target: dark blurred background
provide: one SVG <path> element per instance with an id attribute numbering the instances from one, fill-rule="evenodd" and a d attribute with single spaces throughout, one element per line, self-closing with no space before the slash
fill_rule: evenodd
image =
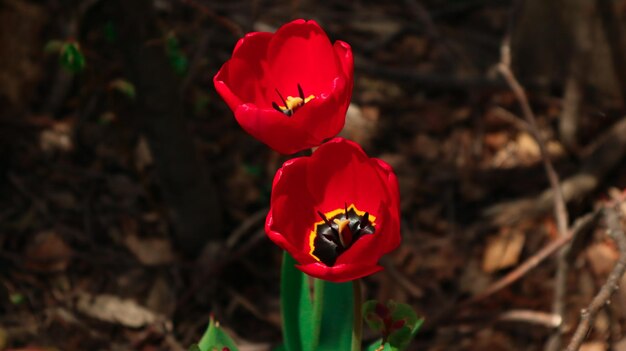
<path id="1" fill-rule="evenodd" d="M 275 153 L 242 131 L 213 88 L 212 77 L 230 55 L 237 40 L 249 31 L 275 31 L 280 25 L 297 18 L 316 19 L 332 39 L 347 41 L 355 55 L 355 88 L 343 135 L 360 143 L 369 155 L 382 158 L 396 168 L 401 188 L 403 245 L 382 261 L 386 271 L 365 279 L 367 297 L 410 303 L 427 321 L 410 350 L 542 350 L 556 329 L 552 317 L 555 265 L 552 258 L 490 298 L 463 304 L 557 237 L 550 192 L 537 143 L 528 129 L 515 96 L 496 70 L 504 43 L 510 42 L 513 70 L 527 92 L 549 155 L 563 181 L 571 221 L 592 210 L 613 187 L 620 189 L 626 184 L 626 120 L 626 50 L 624 38 L 625 0 L 407 0 L 403 1 L 121 0 L 48 1 L 2 0 L 0 4 L 0 350 L 185 350 L 202 335 L 212 313 L 241 346 L 240 350 L 269 350 L 280 343 L 279 279 L 280 250 L 265 238 L 263 227 L 274 173 L 287 158 Z M 605 280 L 619 254 L 599 222 L 570 256 L 571 269 L 566 281 L 564 327 L 566 341 L 578 321 L 578 314 Z M 596 319 L 584 351 L 626 350 L 626 291 L 621 289 Z M 366 330 L 368 341 L 377 337 Z"/>

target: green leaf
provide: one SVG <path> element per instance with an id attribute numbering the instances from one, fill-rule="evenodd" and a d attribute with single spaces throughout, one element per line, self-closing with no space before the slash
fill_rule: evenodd
<path id="1" fill-rule="evenodd" d="M 378 333 L 382 333 L 384 329 L 384 324 L 382 318 L 377 314 L 375 310 L 378 303 L 376 300 L 370 300 L 363 303 L 362 309 L 362 313 L 363 317 L 369 328 Z"/>
<path id="2" fill-rule="evenodd" d="M 212 351 L 216 350 L 221 351 L 225 346 L 231 351 L 238 351 L 238 350 L 233 340 L 220 328 L 219 323 L 215 321 L 213 317 L 211 317 L 209 325 L 196 348 L 195 349 L 193 344 L 189 351 Z"/>
<path id="3" fill-rule="evenodd" d="M 136 93 L 134 85 L 128 81 L 124 79 L 119 78 L 114 80 L 109 83 L 109 87 L 112 89 L 116 90 L 125 95 L 131 99 L 135 99 Z"/>
<path id="4" fill-rule="evenodd" d="M 322 304 L 322 318 L 318 348 L 315 350 L 324 351 L 351 350 L 353 321 L 354 317 L 353 308 L 354 303 L 352 282 L 340 283 L 323 282 L 323 292 L 324 296 Z"/>
<path id="5" fill-rule="evenodd" d="M 166 52 L 169 59 L 172 67 L 177 74 L 182 75 L 187 71 L 188 65 L 188 60 L 185 54 L 180 47 L 179 41 L 178 40 L 174 33 L 169 33 L 166 38 Z"/>
<path id="6" fill-rule="evenodd" d="M 197 344 L 193 344 L 193 346 L 192 344 L 188 350 L 189 351 L 202 351 L 198 345 Z"/>
<path id="7" fill-rule="evenodd" d="M 115 25 L 112 20 L 111 22 L 110 20 L 104 24 L 103 28 L 103 32 L 105 40 L 110 43 L 114 43 L 117 39 L 118 37 L 118 33 L 116 29 Z"/>
<path id="8" fill-rule="evenodd" d="M 373 299 L 364 303 L 362 307 L 363 317 L 370 328 L 382 335 L 382 339 L 368 347 L 368 351 L 377 350 L 380 346 L 383 340 L 385 340 L 385 350 L 397 351 L 406 349 L 423 323 L 424 319 L 419 319 L 413 310 L 410 305 L 389 300 L 386 304 L 379 303 Z"/>
<path id="9" fill-rule="evenodd" d="M 82 71 L 85 67 L 86 63 L 85 58 L 82 52 L 78 43 L 74 41 L 69 41 L 64 43 L 60 51 L 60 64 L 67 70 L 72 73 L 77 73 Z"/>
<path id="10" fill-rule="evenodd" d="M 17 293 L 11 293 L 9 297 L 10 302 L 14 305 L 18 305 L 24 302 L 25 301 L 25 297 L 23 294 Z"/>
<path id="11" fill-rule="evenodd" d="M 382 341 L 382 339 L 380 339 L 371 344 L 366 348 L 366 351 L 381 351 L 380 348 Z M 393 348 L 388 344 L 390 343 L 385 343 L 385 345 L 382 351 L 395 351 L 398 349 Z"/>
<path id="12" fill-rule="evenodd" d="M 404 350 L 409 344 L 423 323 L 424 320 L 418 318 L 412 307 L 407 304 L 401 303 L 397 303 L 389 300 L 388 305 L 392 311 L 391 316 L 394 321 L 404 320 L 405 322 L 404 326 L 392 332 L 389 336 L 388 341 L 391 346 L 396 348 L 399 350 Z"/>
<path id="13" fill-rule="evenodd" d="M 281 271 L 281 289 L 280 293 L 281 301 L 281 313 L 283 329 L 283 338 L 285 349 L 289 351 L 302 351 L 309 350 L 309 345 L 313 344 L 313 336 L 314 326 L 317 322 L 313 320 L 313 302 L 311 298 L 309 280 L 308 276 L 295 268 L 296 261 L 285 251 L 283 254 L 283 259 Z"/>

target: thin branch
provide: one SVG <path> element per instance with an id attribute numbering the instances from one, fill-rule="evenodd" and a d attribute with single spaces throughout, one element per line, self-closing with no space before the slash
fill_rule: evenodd
<path id="1" fill-rule="evenodd" d="M 599 211 L 594 211 L 583 216 L 577 219 L 572 227 L 571 231 L 564 236 L 561 236 L 544 247 L 508 274 L 492 284 L 482 292 L 463 303 L 462 306 L 466 306 L 483 300 L 487 298 L 515 282 L 521 278 L 558 250 L 568 243 L 574 238 L 590 228 L 596 221 L 598 217 Z"/>
<path id="2" fill-rule="evenodd" d="M 561 324 L 562 320 L 561 316 L 558 316 L 553 314 L 540 311 L 526 310 L 511 310 L 501 314 L 498 318 L 499 321 L 515 322 L 519 322 L 543 326 L 549 328 L 556 328 Z"/>
<path id="3" fill-rule="evenodd" d="M 554 211 L 559 235 L 562 239 L 569 234 L 568 227 L 568 214 L 565 199 L 558 174 L 556 172 L 548 154 L 546 144 L 541 135 L 537 125 L 535 116 L 531 108 L 525 91 L 515 76 L 511 68 L 510 31 L 501 45 L 501 62 L 497 65 L 498 70 L 509 85 L 521 106 L 524 117 L 529 124 L 532 133 L 538 144 L 542 161 L 550 184 L 554 192 Z M 555 279 L 555 290 L 553 302 L 553 313 L 559 316 L 563 316 L 565 307 L 564 303 L 566 290 L 566 279 L 569 268 L 569 264 L 567 258 L 567 250 L 565 249 L 560 251 L 557 260 L 557 271 Z M 561 331 L 560 327 L 550 340 L 548 351 L 554 351 L 560 348 L 560 339 Z"/>
<path id="4" fill-rule="evenodd" d="M 622 63 L 626 57 L 626 53 L 622 45 L 623 39 L 621 34 L 622 30 L 620 20 L 616 15 L 617 11 L 613 7 L 613 1 L 607 0 L 596 0 L 595 2 L 597 10 L 601 18 L 602 27 L 609 46 L 611 59 L 617 82 L 619 86 L 623 104 L 626 108 L 626 69 Z"/>
<path id="5" fill-rule="evenodd" d="M 585 339 L 597 314 L 610 300 L 612 295 L 617 289 L 619 285 L 619 281 L 626 270 L 626 237 L 620 221 L 620 208 L 621 202 L 617 202 L 615 206 L 605 208 L 604 213 L 606 219 L 609 235 L 617 244 L 620 254 L 619 258 L 608 278 L 605 283 L 586 309 L 581 310 L 581 319 L 571 340 L 565 351 L 577 351 Z"/>
<path id="6" fill-rule="evenodd" d="M 535 116 L 531 108 L 525 91 L 515 76 L 510 67 L 511 58 L 510 57 L 510 48 L 507 40 L 502 47 L 502 57 L 501 61 L 498 65 L 498 70 L 509 85 L 521 106 L 524 117 L 528 123 L 530 130 L 537 142 L 546 173 L 551 186 L 554 190 L 556 196 L 554 197 L 555 216 L 559 233 L 562 236 L 566 235 L 568 230 L 568 215 L 562 190 L 560 184 L 559 176 L 556 172 L 548 154 L 546 144 L 540 133 L 537 125 Z"/>

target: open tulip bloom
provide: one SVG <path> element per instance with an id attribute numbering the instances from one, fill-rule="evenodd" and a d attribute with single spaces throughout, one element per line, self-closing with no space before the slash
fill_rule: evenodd
<path id="1" fill-rule="evenodd" d="M 350 45 L 339 40 L 333 44 L 315 21 L 299 19 L 284 25 L 274 33 L 262 32 L 249 33 L 237 43 L 231 57 L 214 77 L 215 88 L 233 112 L 237 121 L 246 132 L 280 153 L 289 154 L 320 145 L 323 141 L 337 135 L 345 123 L 345 116 L 351 96 L 353 83 L 353 59 Z"/>
<path id="2" fill-rule="evenodd" d="M 395 249 L 400 244 L 399 221 L 399 195 L 397 179 L 390 166 L 381 160 L 368 157 L 356 143 L 340 138 L 336 138 L 320 146 L 310 157 L 301 157 L 287 161 L 277 173 L 274 179 L 269 213 L 266 222 L 266 232 L 270 239 L 288 252 L 298 263 L 298 269 L 314 277 L 334 282 L 351 281 L 383 269 L 377 263 L 381 256 Z"/>

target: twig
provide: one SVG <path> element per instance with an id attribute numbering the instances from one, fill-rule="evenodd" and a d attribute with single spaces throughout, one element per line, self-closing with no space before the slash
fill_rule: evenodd
<path id="1" fill-rule="evenodd" d="M 431 90 L 444 90 L 448 91 L 453 90 L 488 89 L 500 89 L 506 86 L 501 79 L 490 78 L 482 76 L 457 77 L 452 74 L 446 75 L 442 75 L 431 73 L 424 73 L 408 68 L 386 67 L 358 55 L 355 59 L 355 69 L 362 72 L 370 75 L 400 82 L 405 82 Z"/>
<path id="2" fill-rule="evenodd" d="M 463 303 L 462 306 L 464 306 L 481 301 L 517 281 L 531 270 L 538 266 L 543 261 L 583 232 L 592 226 L 598 218 L 599 211 L 594 211 L 583 216 L 577 219 L 572 227 L 571 231 L 564 236 L 560 236 L 556 239 L 544 247 L 508 274 L 492 284 L 482 292 Z"/>
<path id="3" fill-rule="evenodd" d="M 232 250 L 240 239 L 248 232 L 252 229 L 262 225 L 263 222 L 266 217 L 269 210 L 267 207 L 265 207 L 251 215 L 246 218 L 229 236 L 226 242 L 226 247 L 228 250 Z"/>
<path id="4" fill-rule="evenodd" d="M 394 279 L 396 283 L 406 290 L 412 297 L 416 298 L 420 298 L 424 296 L 424 290 L 417 286 L 401 272 L 397 269 L 393 262 L 386 257 L 383 257 L 379 263 L 384 267 L 386 272 Z"/>
<path id="5" fill-rule="evenodd" d="M 231 20 L 225 17 L 221 16 L 217 14 L 210 8 L 206 5 L 195 0 L 178 0 L 184 4 L 190 6 L 194 8 L 216 22 L 223 27 L 233 34 L 236 38 L 243 37 L 244 33 L 242 28 L 238 24 Z"/>
<path id="6" fill-rule="evenodd" d="M 620 222 L 619 206 L 622 202 L 618 202 L 615 206 L 605 208 L 604 213 L 608 229 L 608 234 L 617 244 L 620 254 L 619 258 L 608 278 L 605 283 L 586 309 L 581 310 L 581 319 L 568 346 L 565 351 L 577 351 L 580 347 L 588 333 L 597 314 L 610 300 L 613 293 L 617 290 L 619 281 L 626 270 L 626 236 Z"/>
<path id="7" fill-rule="evenodd" d="M 561 324 L 562 320 L 561 316 L 558 316 L 553 314 L 540 311 L 524 310 L 511 310 L 501 314 L 498 318 L 499 321 L 516 322 L 520 322 L 544 326 L 548 328 L 556 328 Z"/>
<path id="8" fill-rule="evenodd" d="M 625 108 L 626 106 L 626 70 L 622 63 L 626 57 L 626 53 L 624 50 L 622 43 L 621 28 L 620 19 L 616 17 L 616 12 L 613 8 L 613 2 L 609 0 L 596 0 L 596 6 L 601 18 L 602 26 L 605 35 L 609 46 L 613 68 L 616 75 L 616 79 L 621 91 L 622 102 Z"/>
<path id="9" fill-rule="evenodd" d="M 584 156 L 582 165 L 577 173 L 562 181 L 561 186 L 566 202 L 582 199 L 592 193 L 602 182 L 609 172 L 617 167 L 626 155 L 626 117 L 615 124 L 582 152 Z M 552 188 L 548 188 L 538 195 L 496 204 L 483 211 L 484 216 L 491 218 L 492 222 L 497 225 L 510 225 L 523 219 L 543 216 L 553 208 L 554 192 Z"/>
<path id="10" fill-rule="evenodd" d="M 440 45 L 449 60 L 455 60 L 456 58 L 448 42 L 441 35 L 437 27 L 430 16 L 429 11 L 425 8 L 423 4 L 416 0 L 405 0 L 406 5 L 408 6 L 409 10 L 414 16 L 417 19 L 421 22 L 428 37 L 435 42 Z"/>
<path id="11" fill-rule="evenodd" d="M 502 75 L 509 85 L 521 106 L 524 117 L 529 124 L 532 133 L 537 142 L 544 167 L 549 181 L 554 193 L 554 210 L 559 236 L 562 238 L 568 236 L 568 214 L 564 197 L 559 178 L 549 157 L 545 143 L 539 131 L 534 114 L 531 108 L 525 91 L 515 76 L 511 69 L 510 36 L 510 28 L 509 35 L 506 36 L 501 48 L 501 61 L 498 65 L 498 70 Z M 566 290 L 566 277 L 569 270 L 569 264 L 567 260 L 567 250 L 561 250 L 557 259 L 557 271 L 555 279 L 555 290 L 553 302 L 553 313 L 559 316 L 563 316 L 564 310 L 564 298 Z M 547 350 L 554 351 L 560 348 L 560 338 L 561 330 L 560 329 L 555 332 Z"/>
<path id="12" fill-rule="evenodd" d="M 490 111 L 493 116 L 498 118 L 511 124 L 517 128 L 523 131 L 530 133 L 530 129 L 529 123 L 524 120 L 519 118 L 515 115 L 509 111 L 501 107 L 497 106 Z"/>

